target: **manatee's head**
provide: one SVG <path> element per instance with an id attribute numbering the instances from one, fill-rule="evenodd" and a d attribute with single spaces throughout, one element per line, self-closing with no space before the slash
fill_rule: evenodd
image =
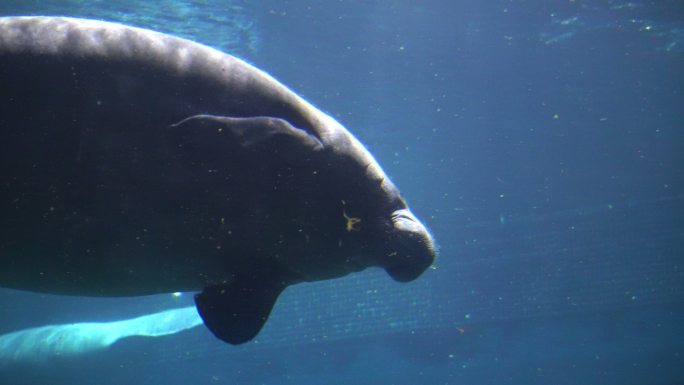
<path id="1" fill-rule="evenodd" d="M 426 227 L 406 208 L 396 210 L 392 213 L 389 225 L 388 237 L 385 241 L 383 247 L 383 255 L 379 263 L 394 280 L 401 282 L 409 282 L 420 276 L 433 262 L 436 256 L 436 250 L 433 238 Z"/>
<path id="2" fill-rule="evenodd" d="M 335 197 L 332 202 L 341 202 L 339 214 L 333 212 L 331 216 L 336 222 L 331 226 L 338 229 L 339 233 L 331 232 L 335 237 L 330 239 L 338 245 L 339 254 L 338 263 L 330 263 L 331 258 L 326 258 L 326 267 L 317 267 L 315 274 L 307 272 L 303 274 L 309 280 L 343 276 L 349 273 L 360 271 L 368 267 L 382 267 L 395 281 L 408 282 L 417 278 L 433 263 L 437 253 L 435 242 L 424 224 L 416 218 L 407 206 L 399 191 L 365 147 L 340 124 L 330 117 L 309 106 L 308 113 L 312 115 L 310 128 L 323 145 L 322 158 L 316 163 L 326 165 L 331 178 L 328 185 L 333 187 L 326 191 L 326 197 Z M 344 251 L 343 245 L 354 245 Z"/>

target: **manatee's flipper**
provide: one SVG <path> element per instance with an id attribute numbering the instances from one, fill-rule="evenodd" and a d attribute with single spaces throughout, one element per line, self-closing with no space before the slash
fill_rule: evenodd
<path id="1" fill-rule="evenodd" d="M 262 272 L 238 276 L 232 283 L 209 286 L 195 296 L 195 302 L 199 313 L 205 324 L 215 336 L 224 341 L 233 344 L 245 343 L 255 337 L 264 325 L 278 297 L 287 286 L 287 282 L 276 275 Z"/>
<path id="2" fill-rule="evenodd" d="M 323 145 L 317 137 L 292 125 L 288 121 L 278 118 L 265 116 L 238 118 L 203 114 L 189 117 L 171 126 L 172 129 L 180 129 L 180 134 L 184 137 L 209 139 L 219 143 L 227 140 L 242 147 L 257 151 L 262 150 L 289 160 L 303 159 L 303 155 L 323 149 Z"/>

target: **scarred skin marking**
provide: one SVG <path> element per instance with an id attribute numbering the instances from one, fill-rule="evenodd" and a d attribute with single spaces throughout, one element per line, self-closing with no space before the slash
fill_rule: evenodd
<path id="1" fill-rule="evenodd" d="M 361 229 L 360 227 L 361 219 L 356 217 L 350 217 L 344 212 L 343 211 L 343 215 L 346 220 L 346 228 L 347 232 L 358 231 L 362 230 Z"/>

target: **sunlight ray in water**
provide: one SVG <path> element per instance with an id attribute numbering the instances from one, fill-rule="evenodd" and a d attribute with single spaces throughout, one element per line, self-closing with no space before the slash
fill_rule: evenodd
<path id="1" fill-rule="evenodd" d="M 133 336 L 156 337 L 174 334 L 201 325 L 202 321 L 194 306 L 172 309 L 131 319 L 109 322 L 93 322 L 55 325 L 51 325 L 17 331 L 0 336 L 0 365 L 10 363 L 33 361 L 42 361 L 50 358 L 64 356 L 73 356 L 107 348 L 120 339 Z"/>

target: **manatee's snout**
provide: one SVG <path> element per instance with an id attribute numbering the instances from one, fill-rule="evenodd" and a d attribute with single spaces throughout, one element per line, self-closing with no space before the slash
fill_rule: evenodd
<path id="1" fill-rule="evenodd" d="M 433 262 L 436 256 L 436 251 L 432 237 L 424 225 L 407 209 L 400 209 L 393 213 L 392 218 L 393 232 L 391 238 L 391 245 L 390 252 L 387 257 L 384 267 L 388 274 L 395 280 L 401 282 L 408 282 L 414 280 L 424 272 Z"/>

